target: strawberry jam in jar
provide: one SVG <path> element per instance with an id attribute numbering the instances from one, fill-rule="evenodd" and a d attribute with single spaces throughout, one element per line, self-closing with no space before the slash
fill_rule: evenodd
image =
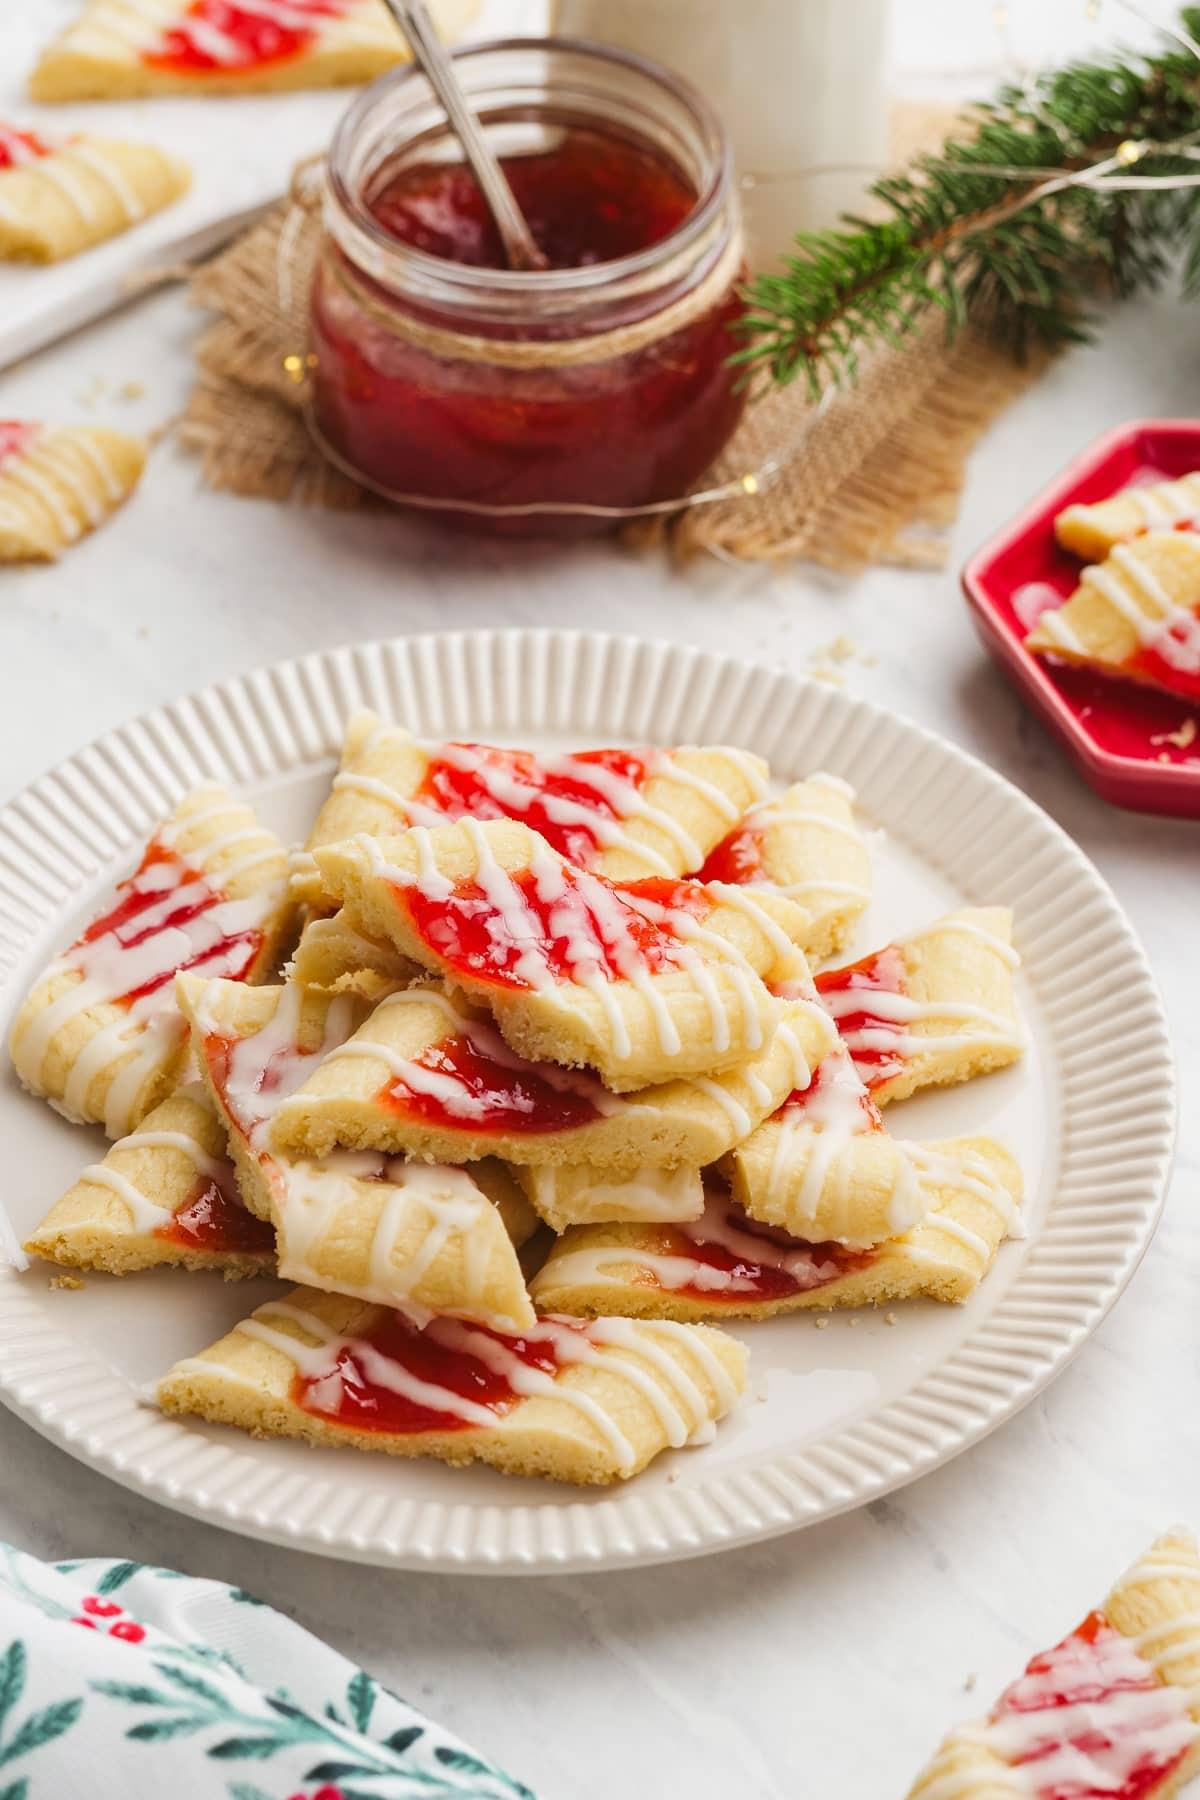
<path id="1" fill-rule="evenodd" d="M 732 436 L 744 404 L 732 356 L 744 259 L 741 227 L 724 133 L 700 96 L 664 69 L 630 55 L 565 39 L 497 41 L 457 53 L 455 66 L 550 267 L 534 272 L 508 270 L 490 214 L 424 77 L 412 67 L 388 75 L 365 91 L 342 121 L 331 148 L 324 202 L 325 231 L 311 289 L 311 425 L 322 448 L 346 471 L 394 501 L 451 511 L 459 520 L 512 534 L 575 534 L 609 528 L 621 518 L 684 496 Z"/>

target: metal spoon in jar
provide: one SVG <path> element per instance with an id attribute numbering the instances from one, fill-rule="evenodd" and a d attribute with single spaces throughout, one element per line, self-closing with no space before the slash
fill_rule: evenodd
<path id="1" fill-rule="evenodd" d="M 499 161 L 495 157 L 461 87 L 451 59 L 440 40 L 425 0 L 384 0 L 405 36 L 415 59 L 426 76 L 444 110 L 482 192 L 499 233 L 508 267 L 517 270 L 543 270 L 549 264 L 534 240 Z"/>

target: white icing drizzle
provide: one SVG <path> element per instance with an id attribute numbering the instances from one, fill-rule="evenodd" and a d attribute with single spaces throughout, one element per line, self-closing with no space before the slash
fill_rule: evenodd
<path id="1" fill-rule="evenodd" d="M 318 1044 L 302 1050 L 298 1037 L 305 990 L 294 984 L 286 987 L 273 1017 L 261 1031 L 232 1045 L 222 1095 L 227 1110 L 267 1170 L 274 1204 L 280 1276 L 307 1285 L 330 1288 L 421 1316 L 417 1290 L 438 1257 L 456 1240 L 464 1258 L 461 1312 L 501 1329 L 516 1330 L 522 1322 L 485 1304 L 491 1239 L 478 1229 L 493 1205 L 466 1170 L 429 1166 L 371 1152 L 338 1151 L 318 1161 L 288 1162 L 269 1150 L 270 1124 L 280 1104 L 303 1084 L 317 1062 L 343 1049 L 354 1023 L 354 1001 L 338 995 L 327 1007 Z M 391 1189 L 381 1209 L 368 1250 L 366 1280 L 333 1277 L 319 1263 L 319 1251 L 334 1233 L 339 1217 L 350 1214 L 363 1198 L 354 1184 L 363 1181 L 382 1182 Z M 410 1232 L 416 1213 L 425 1230 L 408 1261 L 397 1260 L 398 1241 Z M 210 1015 L 204 1019 L 205 1030 L 221 1030 Z"/>
<path id="2" fill-rule="evenodd" d="M 1133 629 L 1140 645 L 1161 657 L 1172 669 L 1189 674 L 1200 674 L 1200 621 L 1195 606 L 1179 606 L 1139 555 L 1142 543 L 1116 545 L 1110 553 L 1110 559 L 1153 609 L 1149 614 L 1133 599 L 1111 569 L 1091 564 L 1081 575 L 1081 584 L 1094 588 Z"/>
<path id="3" fill-rule="evenodd" d="M 112 0 L 89 9 L 65 36 L 71 50 L 112 58 L 115 49 L 138 54 L 162 54 L 165 30 L 179 31 L 220 69 L 235 71 L 255 67 L 257 59 L 241 40 L 207 19 L 180 15 L 178 7 L 155 0 Z M 284 29 L 303 31 L 316 42 L 332 37 L 351 42 L 380 42 L 384 26 L 371 9 L 364 9 L 361 0 L 326 0 L 320 13 L 286 0 L 238 0 L 240 9 L 270 20 Z"/>
<path id="4" fill-rule="evenodd" d="M 447 1035 L 462 1036 L 478 1055 L 509 1071 L 532 1073 L 559 1092 L 581 1094 L 602 1117 L 632 1110 L 634 1103 L 612 1093 L 591 1075 L 549 1063 L 531 1063 L 512 1050 L 489 1021 L 458 1012 L 446 995 L 435 990 L 417 988 L 402 990 L 385 998 L 375 1010 L 365 1036 L 353 1038 L 336 1048 L 330 1056 L 380 1060 L 410 1092 L 433 1096 L 451 1116 L 468 1124 L 485 1121 L 490 1111 L 486 1096 L 478 1096 L 452 1072 L 427 1067 L 415 1059 L 404 1058 L 387 1045 L 373 1040 L 369 1033 L 382 1011 L 391 1007 L 434 1006 L 446 1017 Z"/>
<path id="5" fill-rule="evenodd" d="M 1152 528 L 1200 520 L 1200 473 L 1192 472 L 1179 479 L 1128 486 L 1104 501 L 1071 505 L 1060 514 L 1056 523 L 1090 523 L 1094 516 L 1127 504 L 1146 527 Z"/>
<path id="6" fill-rule="evenodd" d="M 628 915 L 631 910 L 671 934 L 670 965 L 687 974 L 708 1003 L 713 1053 L 724 1054 L 732 1042 L 730 1018 L 704 955 L 721 963 L 741 1004 L 745 1047 L 752 1052 L 761 1048 L 765 1037 L 759 1007 L 761 985 L 755 968 L 740 948 L 681 909 L 671 908 L 630 888 L 619 888 L 566 863 L 543 839 L 536 840 L 528 866 L 551 935 L 561 946 L 573 981 L 597 997 L 611 1032 L 613 1055 L 620 1061 L 631 1055 L 632 1042 L 617 986 L 624 979 L 645 999 L 663 1055 L 675 1058 L 682 1047 L 676 1023 L 629 929 Z M 488 926 L 500 950 L 522 947 L 511 968 L 516 980 L 550 998 L 563 985 L 544 948 L 543 926 L 514 877 L 500 865 L 481 822 L 466 816 L 458 822 L 476 852 L 475 880 L 496 916 Z M 401 887 L 413 887 L 432 901 L 448 898 L 455 886 L 438 869 L 434 847 L 424 827 L 414 827 L 408 834 L 417 852 L 417 874 L 389 864 L 377 839 L 359 838 L 375 877 Z M 793 945 L 751 897 L 739 893 L 738 908 L 753 918 L 769 944 Z"/>
<path id="7" fill-rule="evenodd" d="M 60 153 L 40 160 L 30 172 L 49 184 L 65 199 L 70 207 L 85 224 L 91 225 L 96 222 L 96 209 L 92 199 L 77 172 L 70 167 L 67 155 Z M 76 146 L 72 146 L 72 152 L 77 155 Z"/>
<path id="8" fill-rule="evenodd" d="M 644 793 L 644 784 L 582 756 L 567 754 L 540 760 L 536 770 L 545 777 L 570 781 L 574 786 L 593 790 L 598 804 L 554 792 L 494 757 L 494 747 L 458 742 L 422 745 L 429 763 L 439 763 L 470 776 L 500 815 L 522 821 L 536 805 L 554 827 L 584 829 L 601 851 L 620 850 L 638 859 L 648 872 L 669 876 L 700 866 L 705 849 L 668 808 L 654 804 Z M 455 815 L 436 805 L 405 794 L 380 776 L 349 767 L 334 777 L 334 789 L 359 793 L 385 805 L 408 824 L 436 825 Z M 738 807 L 720 785 L 678 762 L 676 752 L 638 751 L 645 770 L 645 783 L 660 777 L 698 793 L 724 820 L 735 821 Z M 624 827 L 630 819 L 639 819 L 659 830 L 675 848 L 674 858 L 630 834 Z M 761 776 L 738 753 L 722 749 L 718 753 L 742 769 L 754 792 L 761 790 Z M 391 728 L 381 726 L 367 738 L 358 754 L 366 760 L 393 735 Z"/>
<path id="9" fill-rule="evenodd" d="M 269 1127 L 279 1105 L 302 1085 L 318 1062 L 349 1037 L 355 1022 L 355 1000 L 349 995 L 337 995 L 328 1005 L 322 1021 L 321 1036 L 311 1049 L 302 1049 L 299 1035 L 305 992 L 298 983 L 285 986 L 273 1016 L 260 1031 L 231 1042 L 221 1096 L 226 1110 L 252 1150 L 260 1155 L 269 1151 Z M 205 996 L 196 1012 L 204 1036 L 225 1036 L 220 1019 L 213 1014 Z"/>
<path id="10" fill-rule="evenodd" d="M 595 1171 L 581 1191 L 572 1187 L 567 1198 L 559 1190 L 577 1171 L 545 1165 L 524 1169 L 523 1178 L 533 1190 L 532 1201 L 539 1213 L 550 1220 L 576 1223 L 618 1221 L 673 1223 L 700 1217 L 705 1203 L 698 1171 L 688 1168 L 669 1170 L 644 1166 L 626 1178 Z"/>
<path id="11" fill-rule="evenodd" d="M 716 1080 L 706 1077 L 693 1077 L 691 1084 L 714 1101 L 725 1113 L 739 1138 L 744 1138 L 752 1131 L 754 1122 L 744 1106 L 729 1089 Z"/>
<path id="12" fill-rule="evenodd" d="M 187 1029 L 176 1008 L 169 976 L 181 967 L 208 976 L 227 976 L 243 962 L 247 935 L 259 929 L 277 896 L 270 890 L 235 901 L 224 899 L 200 868 L 176 856 L 147 864 L 121 887 L 146 898 L 145 908 L 95 939 L 77 943 L 42 973 L 39 989 L 65 974 L 71 978 L 61 993 L 32 1016 L 14 1048 L 21 1077 L 37 1092 L 44 1088 L 46 1059 L 60 1032 L 87 1009 L 120 1003 L 125 995 L 150 987 L 92 1034 L 71 1063 L 59 1105 L 67 1116 L 83 1120 L 92 1083 L 124 1057 L 130 1059 L 114 1073 L 105 1096 L 105 1126 L 117 1138 L 130 1131 L 134 1105 L 146 1081 L 176 1052 Z M 192 916 L 172 924 L 172 917 L 193 906 Z"/>
<path id="13" fill-rule="evenodd" d="M 908 993 L 853 983 L 847 987 L 821 991 L 821 1002 L 836 1022 L 860 1012 L 879 1022 L 842 1031 L 843 1040 L 852 1052 L 885 1053 L 904 1059 L 971 1046 L 1022 1047 L 1024 1039 L 1017 1024 L 1003 1014 L 970 1002 L 946 998 L 919 1002 Z M 935 1034 L 914 1032 L 905 1028 L 926 1019 L 942 1021 L 952 1029 Z"/>
<path id="14" fill-rule="evenodd" d="M 689 1286 L 702 1293 L 733 1298 L 765 1298 L 755 1276 L 747 1270 L 754 1265 L 781 1272 L 795 1281 L 797 1291 L 808 1291 L 837 1280 L 845 1270 L 834 1258 L 822 1258 L 816 1246 L 752 1230 L 744 1212 L 728 1194 L 713 1187 L 706 1191 L 704 1213 L 695 1221 L 669 1221 L 678 1236 L 699 1246 L 712 1243 L 731 1253 L 740 1265 L 728 1271 L 689 1254 L 682 1248 L 668 1252 L 651 1251 L 634 1244 L 615 1244 L 555 1253 L 544 1272 L 553 1288 L 604 1286 L 626 1287 L 629 1277 L 616 1272 L 633 1266 L 652 1274 L 660 1287 L 672 1292 Z"/>
<path id="15" fill-rule="evenodd" d="M 89 466 L 100 482 L 110 502 L 117 503 L 123 499 L 126 491 L 112 463 L 94 436 L 85 431 L 79 431 L 71 437 L 71 445 Z"/>
<path id="16" fill-rule="evenodd" d="M 48 457 L 43 435 L 4 462 L 3 479 L 30 492 L 47 510 L 65 543 L 75 542 L 83 528 L 81 522 L 65 503 L 55 484 L 65 486 L 77 501 L 86 521 L 96 525 L 100 517 L 94 498 L 67 470 L 63 470 L 59 458 L 51 453 Z M 49 468 L 44 473 L 42 465 L 47 463 Z"/>
<path id="17" fill-rule="evenodd" d="M 1011 968 L 1019 967 L 1021 959 L 1019 953 L 1007 939 L 981 925 L 977 920 L 969 919 L 956 915 L 949 915 L 926 927 L 910 933 L 906 939 L 906 943 L 913 943 L 952 932 L 969 936 L 982 943 Z"/>
<path id="18" fill-rule="evenodd" d="M 1076 656 L 1085 657 L 1088 653 L 1085 644 L 1074 628 L 1063 615 L 1066 605 L 1065 600 L 1062 606 L 1048 609 L 1040 613 L 1034 629 L 1050 640 L 1055 647 Z"/>
<path id="19" fill-rule="evenodd" d="M 1189 1715 L 1185 1693 L 1156 1679 L 1153 1667 L 1140 1656 L 1133 1640 L 1108 1629 L 1094 1644 L 1073 1637 L 1038 1659 L 1040 1668 L 1026 1671 L 1009 1690 L 987 1723 L 961 1728 L 958 1737 L 987 1748 L 1017 1773 L 1024 1793 L 1035 1795 L 1077 1788 L 1079 1792 L 1119 1792 L 1148 1758 L 1165 1765 L 1200 1739 L 1200 1726 Z M 922 1800 L 932 1800 L 939 1790 L 930 1786 Z"/>
<path id="20" fill-rule="evenodd" d="M 486 1218 L 496 1216 L 491 1202 L 464 1168 L 436 1167 L 372 1153 L 336 1152 L 318 1162 L 275 1163 L 282 1185 L 279 1228 L 279 1272 L 282 1278 L 318 1288 L 333 1285 L 327 1269 L 320 1266 L 319 1252 L 340 1219 L 359 1207 L 365 1197 L 357 1184 L 367 1181 L 383 1183 L 388 1189 L 368 1248 L 366 1280 L 351 1283 L 339 1275 L 336 1290 L 376 1303 L 399 1308 L 423 1322 L 431 1316 L 418 1300 L 417 1291 L 438 1258 L 453 1247 L 462 1254 L 463 1275 L 460 1304 L 443 1310 L 474 1319 L 500 1330 L 518 1331 L 523 1322 L 486 1304 L 492 1237 L 481 1229 Z M 416 1218 L 424 1229 L 414 1253 L 403 1263 L 396 1258 L 398 1240 L 410 1232 Z"/>
<path id="21" fill-rule="evenodd" d="M 629 1383 L 651 1408 L 669 1445 L 686 1444 L 711 1421 L 711 1407 L 695 1381 L 668 1347 L 679 1345 L 700 1364 L 722 1411 L 735 1402 L 737 1389 L 701 1333 L 667 1324 L 599 1319 L 580 1329 L 576 1323 L 547 1318 L 520 1334 L 525 1341 L 548 1344 L 560 1368 L 553 1374 L 528 1364 L 502 1340 L 458 1320 L 438 1316 L 423 1328 L 441 1349 L 475 1358 L 500 1376 L 516 1396 L 518 1404 L 500 1412 L 416 1377 L 402 1363 L 376 1350 L 367 1340 L 337 1335 L 313 1314 L 288 1302 L 275 1302 L 263 1311 L 290 1320 L 318 1342 L 311 1345 L 272 1327 L 257 1315 L 237 1329 L 287 1356 L 313 1388 L 313 1401 L 325 1410 L 335 1406 L 339 1387 L 338 1360 L 348 1350 L 372 1383 L 402 1395 L 413 1404 L 449 1416 L 478 1429 L 497 1431 L 519 1429 L 519 1402 L 530 1397 L 551 1397 L 576 1411 L 601 1438 L 621 1474 L 636 1467 L 638 1453 L 609 1411 L 578 1386 L 560 1379 L 565 1367 L 601 1366 Z"/>
<path id="22" fill-rule="evenodd" d="M 50 152 L 37 149 L 29 145 L 17 130 L 0 123 L 0 154 L 4 159 L 4 167 L 23 167 L 37 162 Z"/>
<path id="23" fill-rule="evenodd" d="M 764 1203 L 772 1213 L 785 1214 L 798 1235 L 806 1230 L 837 1241 L 855 1240 L 852 1141 L 875 1128 L 864 1087 L 845 1046 L 838 1045 L 821 1062 L 815 1082 L 792 1095 L 770 1122 L 775 1142 L 765 1187 Z M 927 1207 L 912 1165 L 903 1155 L 896 1157 L 893 1186 L 887 1210 L 887 1224 L 893 1235 L 907 1230 L 922 1217 Z"/>
<path id="24" fill-rule="evenodd" d="M 1015 1239 L 1024 1239 L 1026 1228 L 1018 1206 L 1008 1188 L 986 1157 L 974 1150 L 961 1150 L 949 1155 L 928 1145 L 905 1141 L 901 1146 L 907 1159 L 916 1171 L 923 1185 L 967 1195 L 981 1202 L 999 1215 L 1003 1222 L 1006 1236 Z M 942 1208 L 929 1214 L 926 1220 L 928 1226 L 960 1233 L 961 1229 Z"/>
<path id="25" fill-rule="evenodd" d="M 112 194 L 120 206 L 126 220 L 132 223 L 144 217 L 145 208 L 141 200 L 114 159 L 86 140 L 76 139 L 66 153 L 85 166 Z"/>
<path id="26" fill-rule="evenodd" d="M 823 786 L 838 794 L 848 802 L 853 803 L 856 798 L 855 789 L 848 781 L 829 772 L 821 770 L 808 775 L 805 779 L 807 785 Z"/>
<path id="27" fill-rule="evenodd" d="M 233 1170 L 227 1159 L 212 1155 L 189 1133 L 173 1130 L 135 1131 L 113 1144 L 104 1163 L 90 1165 L 82 1171 L 79 1180 L 102 1186 L 115 1194 L 128 1208 L 131 1228 L 135 1233 L 149 1235 L 174 1217 L 174 1211 L 154 1200 L 129 1177 L 113 1166 L 113 1156 L 124 1150 L 170 1149 L 179 1152 L 191 1162 L 196 1176 L 230 1189 L 233 1184 Z"/>

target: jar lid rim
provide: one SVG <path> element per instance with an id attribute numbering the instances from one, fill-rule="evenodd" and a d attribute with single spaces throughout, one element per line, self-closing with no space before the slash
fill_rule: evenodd
<path id="1" fill-rule="evenodd" d="M 476 266 L 438 257 L 403 242 L 385 230 L 345 180 L 344 167 L 361 123 L 384 93 L 426 78 L 413 62 L 391 71 L 368 85 L 341 117 L 334 133 L 327 161 L 326 186 L 354 235 L 361 234 L 375 251 L 395 258 L 414 274 L 461 288 L 465 293 L 485 291 L 514 298 L 524 295 L 584 298 L 623 279 L 641 277 L 703 242 L 709 235 L 731 183 L 732 161 L 727 135 L 716 112 L 691 81 L 654 60 L 591 39 L 549 35 L 487 39 L 456 48 L 450 53 L 457 62 L 522 51 L 567 52 L 629 68 L 671 92 L 692 114 L 711 153 L 712 176 L 687 215 L 665 238 L 621 257 L 579 267 L 530 271 Z"/>

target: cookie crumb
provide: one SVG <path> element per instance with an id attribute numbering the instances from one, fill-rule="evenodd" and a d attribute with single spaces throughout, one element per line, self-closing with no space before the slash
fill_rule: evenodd
<path id="1" fill-rule="evenodd" d="M 856 1314 L 851 1314 L 848 1319 L 847 1322 L 850 1328 L 856 1328 L 860 1323 L 860 1317 Z"/>
<path id="2" fill-rule="evenodd" d="M 1189 749 L 1197 737 L 1197 720 L 1189 715 L 1176 730 L 1153 735 L 1150 739 L 1150 743 L 1155 746 L 1172 745 L 1180 749 Z M 1160 755 L 1158 761 L 1169 760 L 1165 755 Z"/>
<path id="3" fill-rule="evenodd" d="M 822 1330 L 827 1328 L 830 1322 L 827 1316 L 815 1318 L 814 1322 L 816 1329 Z"/>
<path id="4" fill-rule="evenodd" d="M 897 1317 L 894 1312 L 890 1311 L 884 1315 L 884 1323 L 888 1326 L 895 1326 L 897 1322 Z"/>
<path id="5" fill-rule="evenodd" d="M 809 670 L 813 679 L 838 688 L 845 687 L 844 677 L 839 670 L 827 665 L 816 665 Z"/>
<path id="6" fill-rule="evenodd" d="M 1169 751 L 1163 750 L 1158 753 L 1156 760 L 1159 764 L 1168 764 L 1172 761 Z"/>
<path id="7" fill-rule="evenodd" d="M 120 398 L 131 400 L 143 397 L 146 390 L 143 382 L 136 380 L 128 380 L 122 384 L 118 391 Z"/>
<path id="8" fill-rule="evenodd" d="M 81 1277 L 66 1273 L 62 1273 L 51 1277 L 49 1284 L 50 1289 L 65 1290 L 79 1290 L 85 1287 L 85 1282 Z"/>
<path id="9" fill-rule="evenodd" d="M 973 1692 L 976 1686 L 977 1676 L 974 1672 L 968 1673 L 963 1682 L 963 1690 L 966 1692 Z"/>
<path id="10" fill-rule="evenodd" d="M 90 381 L 86 387 L 77 394 L 76 399 L 78 404 L 89 409 L 94 409 L 107 392 L 109 387 L 107 380 L 103 376 L 95 375 Z"/>

